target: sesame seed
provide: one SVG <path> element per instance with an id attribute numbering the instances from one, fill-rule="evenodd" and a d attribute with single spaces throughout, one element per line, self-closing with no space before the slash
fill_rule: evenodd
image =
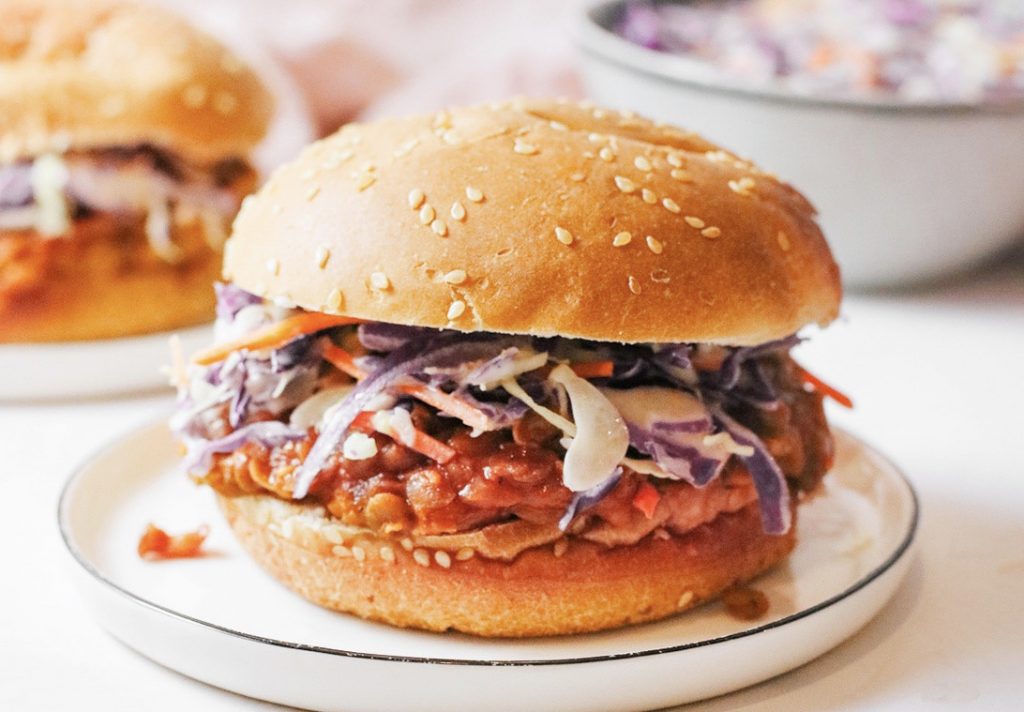
<path id="1" fill-rule="evenodd" d="M 628 278 L 628 283 L 629 291 L 638 296 L 641 292 L 641 286 L 638 280 L 634 276 L 630 275 Z"/>
<path id="2" fill-rule="evenodd" d="M 644 171 L 652 171 L 652 165 L 646 157 L 642 156 L 636 156 L 634 160 L 634 164 L 637 169 Z"/>
<path id="3" fill-rule="evenodd" d="M 555 227 L 555 235 L 557 240 L 563 244 L 567 245 L 571 245 L 574 240 L 572 233 L 567 229 L 560 227 Z"/>
<path id="4" fill-rule="evenodd" d="M 472 558 L 475 554 L 474 550 L 467 547 L 463 547 L 465 548 L 459 549 L 455 556 L 456 560 L 461 561 L 465 561 Z"/>
<path id="5" fill-rule="evenodd" d="M 751 190 L 757 185 L 752 178 L 744 177 L 738 180 L 729 180 L 727 184 L 730 190 L 742 196 L 751 196 Z"/>
<path id="6" fill-rule="evenodd" d="M 471 186 L 467 186 L 466 191 L 466 195 L 469 200 L 473 202 L 479 203 L 484 200 L 484 196 L 482 192 L 478 189 Z"/>
<path id="7" fill-rule="evenodd" d="M 721 236 L 721 232 L 720 228 L 713 226 L 705 228 L 700 232 L 704 237 L 711 238 L 717 238 Z"/>
<path id="8" fill-rule="evenodd" d="M 709 161 L 716 162 L 723 162 L 729 160 L 729 154 L 722 150 L 711 150 L 706 152 L 705 151 L 705 156 Z"/>
<path id="9" fill-rule="evenodd" d="M 387 546 L 382 546 L 379 550 L 379 554 L 381 559 L 385 561 L 390 563 L 395 561 L 396 557 L 394 551 L 391 547 Z"/>
<path id="10" fill-rule="evenodd" d="M 356 186 L 359 191 L 362 191 L 374 184 L 376 180 L 375 176 L 369 173 L 364 173 L 358 178 Z"/>
<path id="11" fill-rule="evenodd" d="M 606 146 L 602 147 L 598 154 L 601 159 L 607 162 L 612 162 L 615 158 L 615 153 L 610 147 Z"/>
<path id="12" fill-rule="evenodd" d="M 320 186 L 314 185 L 309 188 L 305 194 L 305 198 L 307 201 L 311 201 L 319 194 L 320 190 Z"/>
<path id="13" fill-rule="evenodd" d="M 785 232 L 779 231 L 777 234 L 777 241 L 780 247 L 784 251 L 788 251 L 790 248 L 790 240 Z"/>
<path id="14" fill-rule="evenodd" d="M 565 554 L 569 547 L 569 543 L 565 538 L 561 538 L 556 541 L 553 546 L 553 554 L 556 558 L 560 558 Z"/>
<path id="15" fill-rule="evenodd" d="M 608 115 L 604 110 L 600 109 L 594 109 L 593 114 L 592 114 L 594 118 L 599 120 L 604 118 Z"/>
<path id="16" fill-rule="evenodd" d="M 432 223 L 436 216 L 434 208 L 428 204 L 424 204 L 419 211 L 419 220 L 421 224 L 428 225 Z"/>
<path id="17" fill-rule="evenodd" d="M 654 254 L 661 254 L 663 251 L 663 244 L 658 240 L 652 236 L 648 235 L 645 239 L 648 247 Z"/>
<path id="18" fill-rule="evenodd" d="M 442 128 L 450 126 L 451 118 L 447 111 L 441 110 L 433 116 L 433 127 L 438 128 Z"/>
<path id="19" fill-rule="evenodd" d="M 692 591 L 685 591 L 678 600 L 677 605 L 678 608 L 684 608 L 693 601 L 694 595 Z"/>
<path id="20" fill-rule="evenodd" d="M 417 188 L 410 191 L 408 195 L 408 204 L 411 209 L 418 209 L 425 201 L 426 197 L 423 191 Z"/>
<path id="21" fill-rule="evenodd" d="M 657 269 L 651 272 L 651 280 L 656 283 L 660 283 L 662 284 L 670 282 L 670 276 L 667 270 L 661 269 Z"/>
<path id="22" fill-rule="evenodd" d="M 626 194 L 634 192 L 637 188 L 636 184 L 630 179 L 623 176 L 615 176 L 614 181 L 619 190 Z"/>
<path id="23" fill-rule="evenodd" d="M 524 155 L 535 155 L 540 150 L 533 144 L 521 141 L 520 139 L 516 139 L 513 148 L 516 153 Z"/>
<path id="24" fill-rule="evenodd" d="M 341 532 L 335 527 L 326 527 L 322 530 L 324 538 L 333 544 L 343 544 L 343 538 Z"/>
<path id="25" fill-rule="evenodd" d="M 593 159 L 596 155 L 591 151 L 584 151 L 582 154 L 583 157 L 589 159 Z"/>
<path id="26" fill-rule="evenodd" d="M 549 121 L 549 126 L 553 129 L 559 131 L 566 131 L 568 130 L 567 126 L 563 123 L 555 120 Z"/>
<path id="27" fill-rule="evenodd" d="M 594 132 L 588 133 L 588 139 L 590 142 L 597 143 L 601 142 L 605 140 L 605 138 L 602 134 Z"/>
<path id="28" fill-rule="evenodd" d="M 400 541 L 400 546 L 407 551 L 412 551 L 414 546 L 413 542 L 410 538 L 406 537 Z"/>
<path id="29" fill-rule="evenodd" d="M 434 558 L 438 565 L 439 565 L 443 568 L 447 569 L 451 567 L 451 558 L 447 551 L 437 550 L 439 551 L 435 551 Z"/>
<path id="30" fill-rule="evenodd" d="M 346 547 L 342 545 L 334 545 L 331 550 L 334 555 L 341 557 L 348 557 L 352 555 L 351 551 Z"/>
<path id="31" fill-rule="evenodd" d="M 435 219 L 430 223 L 431 230 L 436 234 L 443 237 L 448 235 L 448 227 L 446 222 L 441 219 Z"/>
<path id="32" fill-rule="evenodd" d="M 366 558 L 366 554 L 364 549 L 358 546 L 352 546 L 352 554 L 355 559 L 360 562 L 364 561 Z"/>
<path id="33" fill-rule="evenodd" d="M 647 188 L 642 188 L 641 195 L 644 202 L 649 204 L 653 204 L 657 203 L 657 197 L 655 193 L 651 190 Z"/>
<path id="34" fill-rule="evenodd" d="M 373 272 L 370 276 L 370 284 L 374 289 L 385 290 L 389 288 L 390 282 L 387 276 L 383 273 L 378 271 L 379 272 Z"/>
<path id="35" fill-rule="evenodd" d="M 326 302 L 327 307 L 332 311 L 338 311 L 341 307 L 343 300 L 343 296 L 340 290 L 334 287 L 328 295 Z"/>
<path id="36" fill-rule="evenodd" d="M 585 174 L 581 172 L 576 172 L 570 175 L 570 180 L 577 182 L 582 182 L 585 178 Z"/>
<path id="37" fill-rule="evenodd" d="M 268 272 L 275 276 L 279 274 L 280 270 L 280 262 L 275 258 L 269 258 L 266 263 L 266 268 Z"/>
<path id="38" fill-rule="evenodd" d="M 667 197 L 662 200 L 662 205 L 668 210 L 673 213 L 677 214 L 681 212 L 681 207 L 672 199 Z"/>
<path id="39" fill-rule="evenodd" d="M 670 153 L 666 155 L 666 160 L 673 168 L 682 168 L 684 164 L 682 159 L 680 155 L 676 153 Z"/>
<path id="40" fill-rule="evenodd" d="M 228 115 L 234 112 L 238 105 L 238 98 L 227 92 L 221 92 L 216 95 L 213 104 L 215 111 L 223 115 Z"/>
<path id="41" fill-rule="evenodd" d="M 194 109 L 198 109 L 206 102 L 207 96 L 207 89 L 203 85 L 197 84 L 190 84 L 184 91 L 182 97 L 183 103 L 188 107 Z"/>
<path id="42" fill-rule="evenodd" d="M 462 268 L 450 271 L 443 276 L 443 282 L 450 284 L 461 284 L 467 280 L 467 274 Z"/>
<path id="43" fill-rule="evenodd" d="M 680 169 L 673 169 L 670 174 L 672 178 L 678 181 L 683 182 L 692 182 L 693 179 L 690 173 L 684 170 Z"/>
<path id="44" fill-rule="evenodd" d="M 456 130 L 452 129 L 448 129 L 443 132 L 442 136 L 442 140 L 446 143 L 453 145 L 458 143 L 461 141 L 461 137 Z"/>
<path id="45" fill-rule="evenodd" d="M 419 139 L 413 138 L 403 144 L 397 149 L 394 150 L 394 155 L 399 158 L 403 157 L 419 144 Z"/>
<path id="46" fill-rule="evenodd" d="M 612 242 L 613 246 L 617 247 L 621 247 L 629 244 L 632 240 L 632 236 L 630 232 L 626 231 L 622 231 L 615 235 Z"/>
<path id="47" fill-rule="evenodd" d="M 452 302 L 447 311 L 447 319 L 451 321 L 457 319 L 463 315 L 466 309 L 466 303 L 461 300 L 456 300 Z"/>
<path id="48" fill-rule="evenodd" d="M 430 557 L 427 551 L 422 549 L 416 549 L 413 553 L 414 561 L 421 566 L 426 567 L 430 567 Z"/>
<path id="49" fill-rule="evenodd" d="M 705 222 L 701 219 L 697 217 L 693 216 L 685 216 L 684 219 L 687 224 L 692 227 L 696 229 L 701 229 L 705 227 Z"/>
<path id="50" fill-rule="evenodd" d="M 452 205 L 450 211 L 450 215 L 454 220 L 461 221 L 466 218 L 466 211 L 464 206 L 459 201 L 455 201 Z"/>

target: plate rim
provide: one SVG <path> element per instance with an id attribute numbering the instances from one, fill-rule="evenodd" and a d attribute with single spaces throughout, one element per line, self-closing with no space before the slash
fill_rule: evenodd
<path id="1" fill-rule="evenodd" d="M 916 490 L 901 468 L 873 446 L 844 428 L 832 426 L 831 430 L 842 433 L 870 451 L 895 473 L 910 495 L 911 515 L 907 529 L 899 543 L 888 557 L 845 589 L 821 602 L 779 619 L 737 632 L 682 644 L 629 652 L 579 657 L 546 659 L 494 660 L 430 657 L 369 653 L 281 640 L 242 631 L 198 618 L 154 602 L 119 585 L 96 569 L 74 543 L 68 525 L 67 507 L 71 490 L 83 473 L 126 441 L 163 423 L 167 418 L 160 418 L 127 430 L 95 451 L 74 468 L 61 488 L 56 510 L 57 522 L 62 543 L 75 562 L 97 582 L 134 604 L 181 622 L 252 643 L 336 657 L 398 663 L 484 667 L 538 667 L 554 665 L 574 665 L 634 659 L 674 653 L 721 644 L 750 637 L 791 624 L 814 615 L 843 601 L 880 578 L 907 554 L 916 538 L 920 520 L 920 500 Z"/>

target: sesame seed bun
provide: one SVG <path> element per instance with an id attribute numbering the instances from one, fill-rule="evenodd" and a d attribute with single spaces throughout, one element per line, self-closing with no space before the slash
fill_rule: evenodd
<path id="1" fill-rule="evenodd" d="M 759 343 L 791 334 L 809 323 L 825 324 L 836 316 L 841 293 L 838 269 L 814 219 L 814 208 L 794 189 L 696 135 L 627 114 L 565 102 L 525 100 L 351 126 L 307 148 L 295 162 L 280 169 L 239 215 L 226 252 L 225 275 L 243 288 L 312 310 L 411 325 L 634 342 L 709 342 L 739 345 Z"/>
<path id="2" fill-rule="evenodd" d="M 207 243 L 202 223 L 173 226 L 171 237 L 182 253 L 181 262 L 170 264 L 153 253 L 146 237 L 143 216 L 131 219 L 106 213 L 75 221 L 70 235 L 57 239 L 42 239 L 30 232 L 0 232 L 0 343 L 66 341 L 108 338 L 168 330 L 209 321 L 214 311 L 213 282 L 218 278 L 221 254 Z"/>
<path id="3" fill-rule="evenodd" d="M 227 49 L 177 16 L 159 8 L 116 0 L 0 0 L 0 161 L 9 161 L 50 151 L 151 144 L 201 164 L 248 153 L 266 132 L 272 109 L 272 99 L 257 77 Z"/>
<path id="4" fill-rule="evenodd" d="M 267 495 L 217 497 L 240 543 L 271 575 L 302 596 L 322 606 L 398 626 L 438 631 L 453 630 L 487 637 L 524 637 L 589 632 L 665 618 L 711 599 L 733 584 L 749 580 L 786 558 L 795 545 L 795 527 L 785 536 L 764 535 L 756 503 L 733 514 L 725 514 L 685 535 L 664 539 L 649 535 L 634 546 L 609 548 L 574 538 L 562 538 L 549 545 L 529 548 L 510 562 L 460 554 L 465 549 L 426 547 L 412 541 L 410 551 L 397 539 L 383 539 L 367 531 L 348 528 L 325 516 L 321 507 L 286 502 Z"/>

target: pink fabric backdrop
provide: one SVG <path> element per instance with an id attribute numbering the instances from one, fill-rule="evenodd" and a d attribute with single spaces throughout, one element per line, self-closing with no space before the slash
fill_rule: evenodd
<path id="1" fill-rule="evenodd" d="M 165 4 L 222 34 L 235 34 L 244 41 L 260 45 L 285 68 L 299 86 L 323 133 L 350 119 L 430 110 L 446 105 L 480 101 L 518 94 L 579 96 L 581 92 L 569 34 L 569 16 L 578 2 L 567 0 L 161 0 Z"/>

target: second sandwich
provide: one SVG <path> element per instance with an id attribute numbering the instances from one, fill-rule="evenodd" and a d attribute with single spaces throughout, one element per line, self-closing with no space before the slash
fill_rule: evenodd
<path id="1" fill-rule="evenodd" d="M 318 604 L 403 626 L 505 637 L 585 632 L 664 617 L 709 599 L 785 559 L 795 544 L 797 503 L 817 488 L 832 459 L 832 442 L 821 404 L 827 389 L 789 356 L 801 327 L 834 319 L 840 299 L 838 272 L 805 199 L 793 189 L 694 134 L 621 113 L 563 102 L 523 101 L 349 127 L 315 145 L 276 175 L 242 211 L 227 246 L 217 342 L 180 373 L 181 400 L 174 426 L 189 450 L 188 468 L 195 478 L 212 486 L 244 547 L 280 580 Z"/>

